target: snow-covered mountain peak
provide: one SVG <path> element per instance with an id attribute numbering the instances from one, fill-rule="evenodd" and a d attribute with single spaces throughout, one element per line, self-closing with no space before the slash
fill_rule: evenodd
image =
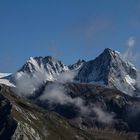
<path id="1" fill-rule="evenodd" d="M 36 77 L 41 75 L 41 77 L 44 77 L 44 81 L 48 80 L 51 81 L 56 80 L 57 75 L 59 75 L 61 73 L 69 70 L 68 66 L 64 65 L 62 62 L 51 56 L 47 56 L 45 57 L 30 57 L 28 61 L 24 64 L 20 70 L 14 74 L 13 75 L 12 77 L 15 77 L 12 79 L 19 79 L 19 78 L 24 76 L 27 75 L 32 77 Z"/>
<path id="2" fill-rule="evenodd" d="M 41 71 L 45 69 L 45 70 L 50 71 L 48 70 L 52 69 L 57 72 L 60 72 L 64 70 L 68 70 L 68 67 L 66 66 L 60 61 L 53 57 L 49 56 L 45 57 L 30 57 L 30 58 L 24 66 L 23 64 L 23 67 L 18 71 L 22 71 L 25 72 L 30 73 L 38 71 Z"/>
<path id="3" fill-rule="evenodd" d="M 109 60 L 109 58 L 112 59 L 116 59 L 117 57 L 121 57 L 121 56 L 120 52 L 113 50 L 109 48 L 107 48 L 98 56 L 101 57 L 108 57 Z"/>
<path id="4" fill-rule="evenodd" d="M 60 61 L 56 58 L 51 56 L 48 56 L 44 57 L 40 56 L 38 57 L 30 57 L 28 61 L 27 62 L 33 63 L 35 61 L 39 63 L 43 62 L 41 63 L 45 64 L 51 62 L 55 63 L 62 62 Z"/>
<path id="5" fill-rule="evenodd" d="M 128 67 L 132 67 L 131 68 L 136 70 L 137 72 L 137 68 L 133 65 L 135 64 L 133 64 L 128 60 L 124 59 L 122 54 L 118 51 L 110 49 L 111 48 L 106 48 L 101 55 L 102 56 L 98 56 L 101 57 L 105 56 L 109 58 L 111 57 L 112 60 L 115 59 L 117 63 L 118 61 L 118 64 L 120 60 L 120 63 L 125 63 Z M 114 62 L 115 62 L 115 61 L 111 61 Z"/>
<path id="6" fill-rule="evenodd" d="M 21 76 L 24 79 L 32 77 L 36 79 L 44 82 L 47 81 L 59 81 L 60 77 L 63 78 L 64 76 L 69 77 L 72 75 L 74 81 L 82 83 L 96 83 L 105 85 L 109 87 L 118 89 L 130 95 L 136 95 L 138 90 L 139 92 L 140 90 L 139 85 L 137 88 L 138 71 L 134 66 L 134 65 L 127 61 L 123 59 L 122 55 L 118 52 L 108 48 L 106 48 L 100 55 L 93 60 L 87 61 L 87 62 L 83 60 L 79 60 L 74 64 L 68 66 L 64 64 L 59 60 L 51 56 L 41 57 L 30 57 L 28 61 L 24 64 L 20 70 L 13 74 L 12 75 L 11 81 L 14 81 L 14 85 L 17 79 L 22 79 Z"/>
<path id="7" fill-rule="evenodd" d="M 118 89 L 130 95 L 134 95 L 136 91 L 136 84 L 137 74 L 137 70 L 130 62 L 123 60 L 120 53 L 111 49 L 107 48 L 94 60 L 91 60 L 83 64 L 83 65 L 79 71 L 79 72 L 76 78 L 79 82 L 91 83 L 95 83 L 95 82 L 100 84 L 101 83 L 110 87 Z"/>

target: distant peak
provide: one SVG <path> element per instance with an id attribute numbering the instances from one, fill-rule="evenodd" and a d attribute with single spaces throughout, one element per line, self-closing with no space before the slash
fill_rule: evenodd
<path id="1" fill-rule="evenodd" d="M 105 48 L 104 51 L 109 52 L 115 51 L 110 48 Z"/>
<path id="2" fill-rule="evenodd" d="M 47 56 L 43 57 L 41 56 L 37 56 L 35 57 L 30 57 L 28 61 L 28 62 L 41 60 L 50 61 L 58 61 L 57 58 L 56 58 L 52 56 Z"/>
<path id="3" fill-rule="evenodd" d="M 34 57 L 31 57 L 26 61 L 32 63 L 30 62 L 34 61 Z"/>
<path id="4" fill-rule="evenodd" d="M 109 55 L 113 57 L 118 57 L 116 56 L 120 57 L 120 52 L 113 50 L 110 48 L 106 48 L 103 52 L 102 54 Z"/>
<path id="5" fill-rule="evenodd" d="M 76 62 L 79 64 L 79 63 L 83 63 L 87 61 L 80 59 Z"/>
<path id="6" fill-rule="evenodd" d="M 55 57 L 51 56 L 47 56 L 43 58 L 46 60 L 53 61 L 57 61 L 59 60 Z"/>
<path id="7" fill-rule="evenodd" d="M 110 48 L 105 48 L 104 52 L 113 53 L 118 53 L 119 55 L 119 52 L 114 50 Z"/>

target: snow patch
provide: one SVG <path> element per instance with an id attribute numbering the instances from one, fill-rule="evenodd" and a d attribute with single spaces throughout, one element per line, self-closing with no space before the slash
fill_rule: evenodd
<path id="1" fill-rule="evenodd" d="M 11 73 L 0 73 L 0 84 L 4 84 L 11 87 L 15 87 L 16 86 L 12 83 L 10 81 L 7 77 L 11 75 Z"/>
<path id="2" fill-rule="evenodd" d="M 128 75 L 126 75 L 125 78 L 126 82 L 130 85 L 134 85 L 136 83 L 135 79 L 133 79 Z"/>

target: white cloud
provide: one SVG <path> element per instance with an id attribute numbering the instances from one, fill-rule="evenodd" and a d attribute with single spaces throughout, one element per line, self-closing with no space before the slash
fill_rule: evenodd
<path id="1" fill-rule="evenodd" d="M 122 54 L 122 58 L 127 61 L 136 62 L 140 56 L 140 54 L 138 53 L 134 53 L 135 45 L 136 45 L 136 41 L 134 37 L 129 37 L 127 41 L 127 50 L 123 53 Z"/>
<path id="2" fill-rule="evenodd" d="M 15 91 L 18 95 L 27 97 L 32 95 L 32 93 L 33 95 L 35 91 L 45 82 L 45 78 L 44 73 L 38 72 L 37 72 L 33 75 L 35 76 L 31 76 L 27 73 L 18 73 L 18 75 L 16 75 L 15 83 L 16 87 Z"/>
<path id="3" fill-rule="evenodd" d="M 113 117 L 114 119 L 114 114 L 111 114 L 110 112 L 110 114 L 104 111 L 100 108 L 98 107 L 94 107 L 93 110 L 96 114 L 97 116 L 98 121 L 102 122 L 103 123 L 111 123 L 114 121 Z"/>
<path id="4" fill-rule="evenodd" d="M 56 76 L 57 81 L 61 83 L 72 82 L 74 78 L 76 75 L 76 71 L 68 71 L 61 73 L 61 74 Z"/>
<path id="5" fill-rule="evenodd" d="M 51 103 L 55 103 L 66 104 L 71 102 L 71 98 L 65 94 L 65 90 L 63 86 L 57 83 L 51 83 L 47 85 L 43 94 L 40 98 L 42 100 L 46 100 L 46 99 Z"/>
<path id="6" fill-rule="evenodd" d="M 66 90 L 64 86 L 62 85 L 64 84 L 56 83 L 49 83 L 46 87 L 44 92 L 42 96 L 40 96 L 40 100 L 48 100 L 50 104 L 57 103 L 63 105 L 68 104 L 72 104 L 79 108 L 81 113 L 82 114 L 86 114 L 86 116 L 89 112 L 89 110 L 84 104 L 83 98 L 82 100 L 80 97 L 73 98 L 69 95 L 68 95 Z"/>
<path id="7" fill-rule="evenodd" d="M 135 41 L 134 37 L 130 37 L 127 42 L 128 47 L 130 47 L 130 48 L 135 46 Z"/>

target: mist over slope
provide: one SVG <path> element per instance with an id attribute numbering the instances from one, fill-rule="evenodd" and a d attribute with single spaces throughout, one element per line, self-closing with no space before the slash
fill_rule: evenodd
<path id="1" fill-rule="evenodd" d="M 140 99 L 136 97 L 132 97 L 121 92 L 119 90 L 107 88 L 108 87 L 92 84 L 70 83 L 47 82 L 40 90 L 36 92 L 36 96 L 29 97 L 33 102 L 47 110 L 56 112 L 78 125 L 80 128 L 89 130 L 90 129 L 101 129 L 111 131 L 117 130 L 115 131 L 134 132 L 140 132 L 140 123 L 139 125 L 140 112 L 139 108 L 140 104 Z"/>

